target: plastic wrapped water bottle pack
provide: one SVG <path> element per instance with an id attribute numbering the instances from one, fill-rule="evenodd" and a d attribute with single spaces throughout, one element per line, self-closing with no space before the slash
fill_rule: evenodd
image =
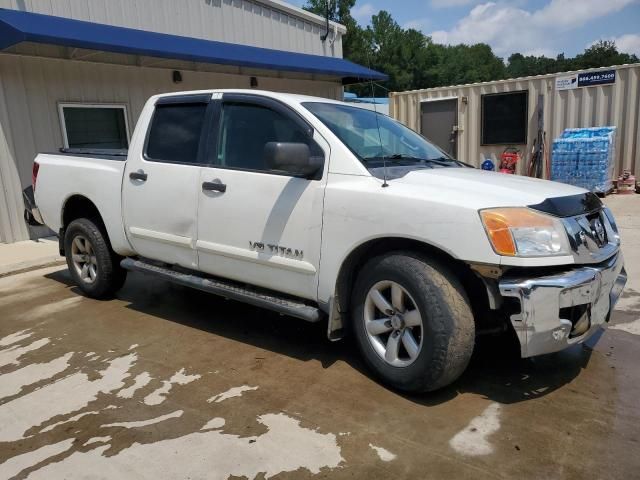
<path id="1" fill-rule="evenodd" d="M 593 128 L 574 128 L 564 130 L 561 136 L 553 141 L 552 150 L 551 176 L 552 180 L 577 186 L 599 193 L 608 193 L 613 187 L 613 173 L 615 162 L 615 137 L 616 127 L 597 127 Z"/>

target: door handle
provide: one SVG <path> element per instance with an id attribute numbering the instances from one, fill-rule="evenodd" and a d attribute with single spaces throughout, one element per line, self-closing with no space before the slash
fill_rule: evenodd
<path id="1" fill-rule="evenodd" d="M 135 180 L 146 181 L 148 176 L 144 171 L 138 171 L 134 172 L 131 172 L 129 175 L 130 179 Z"/>
<path id="2" fill-rule="evenodd" d="M 226 188 L 227 188 L 226 184 L 224 184 L 220 182 L 203 182 L 202 185 L 202 190 L 205 191 L 215 191 L 223 193 L 226 192 Z"/>

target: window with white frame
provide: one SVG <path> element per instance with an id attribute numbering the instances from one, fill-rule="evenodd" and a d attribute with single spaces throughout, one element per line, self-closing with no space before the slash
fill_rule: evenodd
<path id="1" fill-rule="evenodd" d="M 129 133 L 126 106 L 121 104 L 92 104 L 70 103 L 59 103 L 59 112 L 65 148 L 76 149 L 124 150 L 128 148 L 129 142 Z"/>

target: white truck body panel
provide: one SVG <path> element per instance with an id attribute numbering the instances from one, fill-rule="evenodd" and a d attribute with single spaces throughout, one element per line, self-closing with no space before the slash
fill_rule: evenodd
<path id="1" fill-rule="evenodd" d="M 198 266 L 195 248 L 197 230 L 197 191 L 200 167 L 192 165 L 181 165 L 146 161 L 143 157 L 143 149 L 147 131 L 146 127 L 136 129 L 132 139 L 123 178 L 122 198 L 127 207 L 123 209 L 122 218 L 126 234 L 137 254 L 194 269 Z M 139 125 L 148 125 L 153 114 L 154 102 L 150 100 L 145 106 L 139 120 Z M 149 181 L 143 182 L 130 178 L 130 173 L 144 170 L 149 177 Z"/>
<path id="2" fill-rule="evenodd" d="M 86 197 L 98 208 L 103 218 L 113 249 L 122 255 L 131 255 L 135 254 L 125 234 L 122 218 L 122 198 L 120 194 L 125 165 L 125 161 L 96 159 L 69 156 L 61 154 L 39 154 L 35 160 L 40 166 L 39 175 L 40 180 L 34 193 L 43 219 L 48 227 L 57 232 L 61 229 L 63 211 L 67 200 L 75 195 Z"/>
<path id="3" fill-rule="evenodd" d="M 276 278 L 278 291 L 316 301 L 321 246 L 323 206 L 327 177 L 324 173 L 320 181 L 311 181 L 281 175 L 233 170 L 202 166 L 199 184 L 206 181 L 221 181 L 228 186 L 226 193 L 198 191 L 198 237 L 196 243 L 199 269 L 211 274 L 272 289 Z M 330 145 L 316 133 L 316 140 L 324 150 L 326 159 L 330 158 Z M 282 255 L 282 249 L 292 248 L 293 255 Z M 330 163 L 325 162 L 325 171 Z"/>

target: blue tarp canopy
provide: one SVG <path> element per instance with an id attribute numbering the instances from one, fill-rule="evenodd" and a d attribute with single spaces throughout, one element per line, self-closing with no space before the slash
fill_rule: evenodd
<path id="1" fill-rule="evenodd" d="M 0 9 L 0 49 L 2 50 L 23 42 L 28 42 L 134 55 L 164 58 L 214 64 L 331 76 L 341 78 L 344 84 L 373 80 L 386 80 L 388 76 L 341 58 L 304 54 L 228 43 L 113 26 L 52 16 L 6 9 Z"/>

